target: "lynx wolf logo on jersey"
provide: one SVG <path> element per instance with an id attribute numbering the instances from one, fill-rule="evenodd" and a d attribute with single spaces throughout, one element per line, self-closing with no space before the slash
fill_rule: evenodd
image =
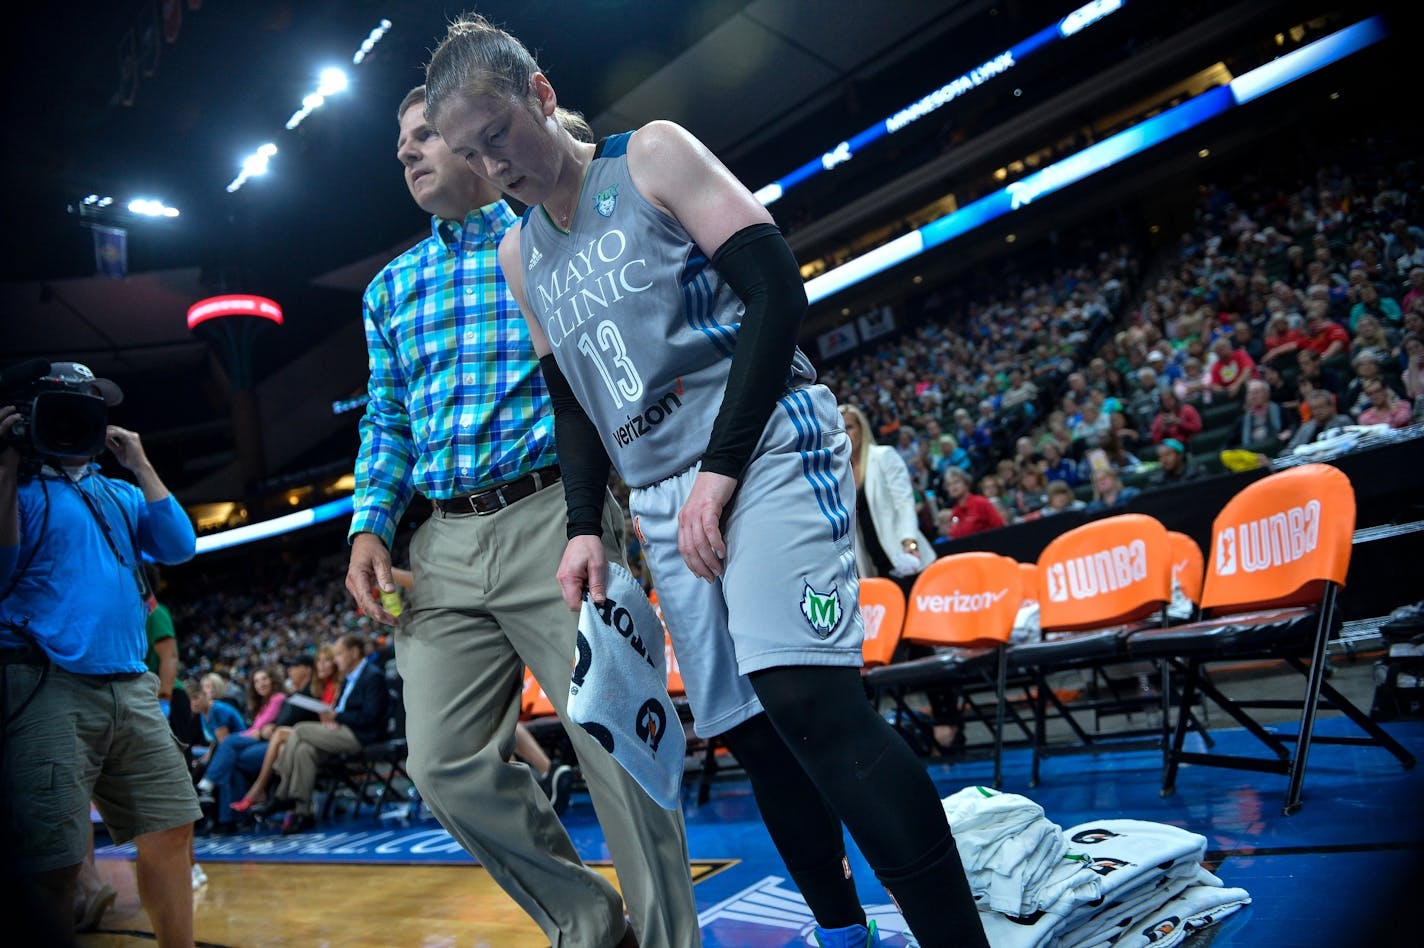
<path id="1" fill-rule="evenodd" d="M 618 189 L 616 183 L 595 194 L 594 199 L 597 212 L 606 218 L 611 217 L 615 209 L 618 196 Z"/>
<path id="2" fill-rule="evenodd" d="M 1314 551 L 1318 545 L 1321 513 L 1320 501 L 1312 500 L 1300 507 L 1295 507 L 1247 522 L 1227 526 L 1216 534 L 1215 568 L 1219 576 L 1235 575 L 1239 569 L 1249 574 L 1291 563 Z"/>
<path id="3" fill-rule="evenodd" d="M 822 593 L 815 590 L 808 583 L 804 583 L 804 589 L 800 607 L 803 614 L 819 637 L 826 638 L 836 629 L 844 612 L 837 587 L 833 587 L 828 593 Z"/>

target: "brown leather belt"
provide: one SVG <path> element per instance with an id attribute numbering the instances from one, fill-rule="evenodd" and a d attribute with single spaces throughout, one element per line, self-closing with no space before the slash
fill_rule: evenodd
<path id="1" fill-rule="evenodd" d="M 431 502 L 443 513 L 455 515 L 464 514 L 486 515 L 495 513 L 530 495 L 543 488 L 555 483 L 560 479 L 561 472 L 555 464 L 531 472 L 515 480 L 466 495 L 445 499 L 436 499 Z"/>

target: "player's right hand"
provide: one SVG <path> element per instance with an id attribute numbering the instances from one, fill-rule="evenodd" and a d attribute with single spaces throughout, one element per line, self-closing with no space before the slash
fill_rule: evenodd
<path id="1" fill-rule="evenodd" d="M 372 591 L 391 592 L 396 588 L 392 575 L 390 552 L 380 538 L 370 533 L 358 533 L 352 540 L 351 557 L 345 584 L 353 599 L 364 614 L 381 623 L 394 626 L 398 623 L 397 619 L 381 606 Z"/>

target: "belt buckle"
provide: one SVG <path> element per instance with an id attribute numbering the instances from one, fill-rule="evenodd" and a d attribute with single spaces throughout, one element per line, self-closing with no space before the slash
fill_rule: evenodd
<path id="1" fill-rule="evenodd" d="M 494 489 L 494 494 L 499 504 L 496 509 L 499 510 L 506 508 L 510 502 L 506 499 L 503 485 Z"/>

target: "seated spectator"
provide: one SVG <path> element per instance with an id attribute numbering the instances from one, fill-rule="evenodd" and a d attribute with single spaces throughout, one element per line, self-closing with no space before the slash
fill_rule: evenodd
<path id="1" fill-rule="evenodd" d="M 1335 371 L 1324 366 L 1322 356 L 1313 350 L 1303 349 L 1297 355 L 1298 368 L 1297 385 L 1308 383 L 1310 389 L 1322 388 L 1334 395 L 1339 395 L 1344 391 L 1345 383 Z M 1303 394 L 1308 390 L 1302 387 Z"/>
<path id="2" fill-rule="evenodd" d="M 1288 450 L 1318 441 L 1328 432 L 1354 423 L 1350 417 L 1337 412 L 1335 406 L 1335 396 L 1325 389 L 1318 388 L 1311 391 L 1305 400 L 1311 416 L 1301 424 L 1287 446 Z"/>
<path id="3" fill-rule="evenodd" d="M 1279 406 L 1292 417 L 1298 417 L 1299 397 L 1299 388 L 1273 365 L 1260 366 L 1261 378 L 1268 386 L 1271 401 Z"/>
<path id="4" fill-rule="evenodd" d="M 1285 314 L 1278 314 L 1269 320 L 1264 339 L 1265 351 L 1260 360 L 1263 365 L 1282 364 L 1298 350 L 1306 338 L 1304 334 L 1291 327 L 1289 319 Z"/>
<path id="5" fill-rule="evenodd" d="M 1197 404 L 1209 404 L 1212 399 L 1210 380 L 1204 369 L 1201 359 L 1195 356 L 1190 356 L 1184 361 L 1182 376 L 1173 384 L 1173 390 L 1183 402 Z"/>
<path id="6" fill-rule="evenodd" d="M 972 492 L 968 474 L 956 468 L 951 468 L 944 476 L 944 488 L 953 505 L 948 510 L 947 525 L 941 525 L 941 530 L 944 535 L 956 540 L 979 532 L 1004 526 L 1005 522 L 1003 516 L 992 502 L 983 496 Z"/>
<path id="7" fill-rule="evenodd" d="M 1056 438 L 1050 436 L 1043 438 L 1039 445 L 1039 452 L 1043 459 L 1043 473 L 1047 481 L 1060 480 L 1066 482 L 1070 488 L 1077 485 L 1079 479 L 1077 465 L 1072 461 L 1064 457 L 1062 447 Z"/>
<path id="8" fill-rule="evenodd" d="M 1408 288 L 1401 303 L 1401 308 L 1404 313 L 1411 312 L 1418 304 L 1424 304 L 1424 267 L 1415 266 L 1408 271 Z"/>
<path id="9" fill-rule="evenodd" d="M 1009 504 L 1016 518 L 1021 519 L 1039 510 L 1047 504 L 1046 481 L 1040 468 L 1034 464 L 1027 464 L 1021 470 L 1018 483 L 1010 493 Z"/>
<path id="10" fill-rule="evenodd" d="M 1356 417 L 1371 406 L 1371 402 L 1366 392 L 1366 385 L 1371 382 L 1381 380 L 1399 396 L 1405 394 L 1402 383 L 1386 378 L 1383 371 L 1383 358 L 1374 350 L 1366 349 L 1355 355 L 1352 364 L 1355 374 L 1346 387 L 1338 403 L 1342 412 Z"/>
<path id="11" fill-rule="evenodd" d="M 1109 440 L 1116 439 L 1118 443 L 1128 450 L 1135 449 L 1142 438 L 1139 432 L 1131 422 L 1123 410 L 1119 399 L 1113 398 L 1106 403 L 1105 408 L 1109 409 Z"/>
<path id="12" fill-rule="evenodd" d="M 1133 391 L 1126 398 L 1125 411 L 1134 428 L 1139 431 L 1149 430 L 1153 419 L 1160 409 L 1160 393 L 1166 389 L 1160 383 L 1159 377 L 1153 366 L 1147 365 L 1139 369 L 1136 374 L 1136 384 Z"/>
<path id="13" fill-rule="evenodd" d="M 1372 425 L 1385 424 L 1392 428 L 1401 428 L 1410 424 L 1412 415 L 1411 405 L 1398 397 L 1394 391 L 1380 379 L 1376 378 L 1365 382 L 1364 390 L 1370 406 L 1359 414 L 1358 422 L 1363 425 Z"/>
<path id="14" fill-rule="evenodd" d="M 1349 318 L 1349 330 L 1355 332 L 1359 320 L 1365 315 L 1374 315 L 1385 325 L 1399 325 L 1402 320 L 1402 311 L 1398 302 L 1390 297 L 1381 295 L 1376 284 L 1367 281 L 1359 286 L 1358 302 L 1351 308 Z"/>
<path id="15" fill-rule="evenodd" d="M 1026 378 L 1021 369 L 1015 367 L 1009 371 L 1008 388 L 1003 392 L 1000 402 L 1000 410 L 1006 412 L 1021 405 L 1028 405 L 1031 409 L 1038 394 L 1038 387 L 1034 382 Z"/>
<path id="16" fill-rule="evenodd" d="M 935 446 L 931 448 L 930 456 L 932 464 L 932 474 L 935 479 L 942 479 L 943 475 L 947 468 L 952 466 L 968 471 L 972 465 L 971 459 L 966 451 L 960 447 L 954 435 L 947 433 L 941 433 Z"/>
<path id="17" fill-rule="evenodd" d="M 1075 441 L 1082 441 L 1089 444 L 1100 444 L 1111 428 L 1111 417 L 1104 413 L 1100 405 L 1096 400 L 1090 398 L 1080 405 L 1081 420 L 1069 430 Z"/>
<path id="18" fill-rule="evenodd" d="M 1040 516 L 1047 516 L 1060 513 L 1083 510 L 1086 505 L 1075 496 L 1073 489 L 1065 480 L 1054 480 L 1049 482 L 1046 491 L 1047 502 L 1040 512 Z"/>
<path id="19" fill-rule="evenodd" d="M 1112 431 L 1101 445 L 1086 452 L 1079 466 L 1079 480 L 1089 481 L 1094 468 L 1104 465 L 1110 466 L 1115 472 L 1121 472 L 1134 470 L 1141 466 L 1141 461 L 1136 455 L 1126 449 L 1116 431 Z"/>
<path id="20" fill-rule="evenodd" d="M 1116 509 L 1133 499 L 1141 492 L 1136 487 L 1124 487 L 1117 472 L 1107 467 L 1102 467 L 1092 471 L 1093 498 L 1085 507 L 1085 512 L 1094 513 Z"/>
<path id="21" fill-rule="evenodd" d="M 1200 476 L 1201 472 L 1199 467 L 1187 454 L 1186 445 L 1174 438 L 1167 438 L 1157 445 L 1158 469 L 1150 475 L 1147 483 L 1153 487 L 1165 487 L 1187 482 Z"/>
<path id="22" fill-rule="evenodd" d="M 1188 445 L 1192 437 L 1200 432 L 1203 426 L 1201 416 L 1194 406 L 1183 403 L 1174 391 L 1167 390 L 1162 393 L 1160 401 L 1160 409 L 1151 421 L 1151 439 L 1154 444 L 1159 444 L 1167 438 L 1174 438 Z"/>
<path id="23" fill-rule="evenodd" d="M 233 804 L 241 798 L 248 783 L 248 775 L 259 772 L 269 741 L 277 728 L 276 719 L 286 696 L 278 676 L 269 669 L 258 669 L 250 675 L 248 689 L 248 704 L 252 717 L 252 726 L 228 737 L 218 747 L 198 786 L 201 793 L 211 796 L 216 790 L 215 832 L 226 833 L 235 829 L 237 816 L 241 811 L 233 808 Z"/>
<path id="24" fill-rule="evenodd" d="M 1227 440 L 1227 446 L 1273 456 L 1288 442 L 1293 432 L 1292 415 L 1272 399 L 1269 383 L 1258 378 L 1248 383 L 1241 418 L 1235 423 L 1231 437 Z"/>
<path id="25" fill-rule="evenodd" d="M 1243 319 L 1237 319 L 1232 326 L 1232 340 L 1235 347 L 1243 352 L 1255 363 L 1259 363 L 1266 349 L 1263 339 L 1253 331 L 1251 323 Z"/>
<path id="26" fill-rule="evenodd" d="M 342 684 L 341 693 L 332 710 L 319 712 L 319 721 L 297 723 L 276 759 L 275 768 L 280 777 L 273 811 L 290 810 L 282 825 L 283 836 L 308 831 L 315 827 L 312 799 L 320 763 L 331 756 L 358 751 L 364 746 L 385 739 L 387 732 L 387 710 L 388 694 L 383 671 L 365 660 L 365 643 L 360 636 L 348 634 L 339 639 L 333 649 Z"/>
<path id="27" fill-rule="evenodd" d="M 1401 347 L 1405 365 L 1401 378 L 1407 400 L 1414 406 L 1414 413 L 1417 418 L 1424 409 L 1424 337 L 1410 333 L 1404 339 Z"/>
<path id="28" fill-rule="evenodd" d="M 1246 352 L 1235 347 L 1231 337 L 1220 336 L 1212 344 L 1212 352 L 1215 358 L 1209 374 L 1210 384 L 1215 399 L 1237 400 L 1246 382 L 1255 375 L 1255 364 Z"/>
<path id="29" fill-rule="evenodd" d="M 996 474 L 987 474 L 979 482 L 981 495 L 994 506 L 1005 524 L 1013 524 L 1015 517 L 1005 494 L 1004 483 L 1004 476 Z M 1011 468 L 1013 480 L 1017 480 L 1017 466 Z"/>
<path id="30" fill-rule="evenodd" d="M 1299 349 L 1312 351 L 1325 360 L 1348 350 L 1350 337 L 1345 328 L 1329 318 L 1327 305 L 1318 301 L 1313 301 L 1307 305 L 1304 339 L 1299 345 Z"/>
<path id="31" fill-rule="evenodd" d="M 1387 361 L 1398 356 L 1398 331 L 1394 329 L 1386 329 L 1375 316 L 1366 313 L 1357 324 L 1356 333 L 1351 345 L 1351 353 L 1356 356 L 1363 351 L 1370 350 L 1374 351 Z"/>
<path id="32" fill-rule="evenodd" d="M 220 674 L 209 673 L 196 683 L 190 694 L 192 709 L 197 716 L 204 744 L 192 750 L 198 755 L 194 762 L 194 769 L 200 776 L 210 764 L 219 746 L 231 736 L 243 730 L 245 723 L 239 711 L 220 697 L 225 692 L 227 683 Z"/>
<path id="33" fill-rule="evenodd" d="M 302 694 L 328 705 L 334 705 L 338 697 L 339 682 L 337 667 L 332 646 L 322 645 L 315 656 L 302 652 L 285 662 L 289 694 Z M 272 778 L 277 757 L 296 723 L 319 720 L 316 712 L 300 707 L 295 703 L 284 701 L 277 718 L 275 729 L 268 739 L 263 758 L 257 775 L 241 799 L 231 804 L 230 808 L 239 813 L 244 813 L 267 800 L 266 790 Z"/>

